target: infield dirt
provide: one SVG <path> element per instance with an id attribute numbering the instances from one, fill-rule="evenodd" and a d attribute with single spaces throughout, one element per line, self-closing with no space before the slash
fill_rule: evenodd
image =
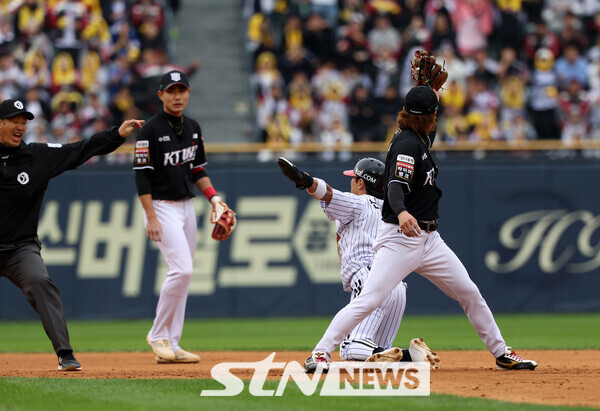
<path id="1" fill-rule="evenodd" d="M 442 364 L 442 370 L 431 371 L 431 392 L 533 404 L 581 406 L 600 408 L 600 350 L 555 350 L 549 351 L 519 350 L 519 355 L 537 361 L 539 365 L 535 371 L 496 371 L 493 357 L 486 351 L 438 351 Z M 76 378 L 105 379 L 115 378 L 134 379 L 167 378 L 211 379 L 211 367 L 222 362 L 251 362 L 264 360 L 272 352 L 268 351 L 240 352 L 236 351 L 218 352 L 195 352 L 201 356 L 200 364 L 156 364 L 153 353 L 147 352 L 93 353 L 75 353 L 84 370 L 77 372 L 58 372 L 56 358 L 53 354 L 9 353 L 0 353 L 0 376 L 9 377 Z M 310 352 L 297 352 L 281 351 L 276 354 L 275 361 L 297 361 L 301 364 Z M 252 370 L 240 370 L 234 373 L 243 379 L 251 379 Z M 269 376 L 274 379 L 281 376 L 281 371 L 274 370 Z M 335 354 L 333 360 L 340 360 Z"/>

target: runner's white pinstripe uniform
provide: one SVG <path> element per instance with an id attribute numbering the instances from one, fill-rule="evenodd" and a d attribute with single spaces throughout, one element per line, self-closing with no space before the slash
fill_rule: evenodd
<path id="1" fill-rule="evenodd" d="M 377 233 L 381 220 L 381 211 L 382 201 L 368 194 L 359 195 L 332 189 L 333 194 L 330 202 L 320 201 L 324 212 L 329 219 L 336 222 L 338 241 L 338 248 L 341 260 L 341 273 L 344 291 L 352 292 L 352 299 L 359 295 L 366 280 L 375 255 L 372 245 Z M 406 306 L 406 284 L 402 282 L 393 291 L 380 306 L 361 322 L 342 343 L 340 347 L 340 356 L 346 360 L 365 360 L 373 354 L 373 350 L 379 347 L 386 349 L 390 348 L 396 336 Z"/>

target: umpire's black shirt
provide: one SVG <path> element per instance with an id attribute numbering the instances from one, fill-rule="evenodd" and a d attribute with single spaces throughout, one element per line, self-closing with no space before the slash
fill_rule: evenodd
<path id="1" fill-rule="evenodd" d="M 408 212 L 418 220 L 432 221 L 438 219 L 438 203 L 442 194 L 436 183 L 438 170 L 429 151 L 433 139 L 426 135 L 422 138 L 416 131 L 410 129 L 401 131 L 395 134 L 388 149 L 385 166 L 384 199 L 382 210 L 382 217 L 384 222 L 399 225 L 398 217 L 390 205 L 388 197 L 388 191 L 390 184 L 401 184 L 405 197 L 405 205 Z"/>
<path id="2" fill-rule="evenodd" d="M 26 242 L 37 241 L 37 231 L 39 216 L 44 194 L 50 179 L 66 171 L 77 167 L 96 155 L 108 154 L 120 146 L 126 140 L 120 136 L 117 127 L 113 127 L 107 130 L 97 133 L 90 138 L 74 143 L 62 145 L 34 143 L 26 144 L 22 141 L 18 147 L 8 147 L 0 143 L 0 250 L 13 249 Z"/>

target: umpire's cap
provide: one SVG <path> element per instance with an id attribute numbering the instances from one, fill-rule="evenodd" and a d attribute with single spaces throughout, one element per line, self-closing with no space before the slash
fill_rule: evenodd
<path id="1" fill-rule="evenodd" d="M 31 112 L 27 111 L 27 110 L 24 104 L 21 100 L 11 99 L 2 101 L 0 104 L 0 118 L 4 119 L 9 118 L 16 116 L 20 114 L 25 114 L 27 120 L 33 120 L 34 116 Z"/>
<path id="2" fill-rule="evenodd" d="M 180 84 L 184 86 L 189 89 L 190 89 L 189 83 L 186 75 L 182 72 L 178 70 L 173 70 L 166 73 L 162 76 L 159 84 L 158 91 L 163 91 L 176 84 Z"/>
<path id="3" fill-rule="evenodd" d="M 414 115 L 423 115 L 432 114 L 436 112 L 438 108 L 438 100 L 437 96 L 433 90 L 426 86 L 415 86 L 407 94 L 405 100 L 405 111 Z"/>
<path id="4" fill-rule="evenodd" d="M 384 163 L 377 159 L 373 158 L 363 158 L 358 161 L 352 170 L 347 170 L 343 172 L 344 175 L 354 177 L 358 177 L 364 180 L 369 189 L 367 191 L 372 195 L 378 198 L 383 198 L 384 174 L 385 167 Z"/>

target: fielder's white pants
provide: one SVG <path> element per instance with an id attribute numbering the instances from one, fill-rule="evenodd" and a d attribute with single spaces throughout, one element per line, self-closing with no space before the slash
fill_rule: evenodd
<path id="1" fill-rule="evenodd" d="M 477 287 L 470 278 L 463 264 L 443 240 L 437 231 L 429 233 L 422 232 L 418 237 L 408 237 L 400 233 L 397 225 L 381 223 L 374 245 L 376 254 L 368 280 L 361 294 L 336 314 L 322 338 L 313 351 L 331 353 L 351 330 L 382 303 L 393 289 L 407 276 L 414 271 L 425 277 L 451 298 L 458 301 L 471 323 L 490 352 L 497 358 L 504 354 L 506 345 L 500 331 L 490 310 Z"/>
<path id="2" fill-rule="evenodd" d="M 156 310 L 156 315 L 149 335 L 150 341 L 168 339 L 174 351 L 178 350 L 184 323 L 187 298 L 193 270 L 193 259 L 196 247 L 197 222 L 192 199 L 175 201 L 153 200 L 154 209 L 162 228 L 162 240 L 157 245 L 166 262 L 167 268 L 166 278 L 162 286 Z M 148 219 L 144 215 L 145 225 Z"/>

